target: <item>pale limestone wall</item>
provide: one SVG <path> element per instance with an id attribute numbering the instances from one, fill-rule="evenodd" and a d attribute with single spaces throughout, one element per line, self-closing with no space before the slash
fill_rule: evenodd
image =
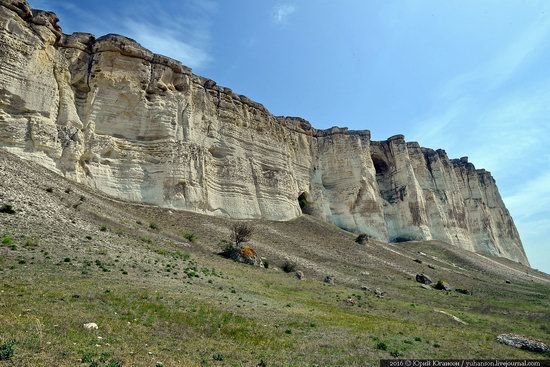
<path id="1" fill-rule="evenodd" d="M 97 39 L 88 34 L 63 35 L 54 14 L 30 10 L 24 0 L 0 0 L 0 147 L 37 162 L 71 179 L 87 184 L 115 197 L 167 207 L 235 218 L 262 218 L 274 220 L 289 220 L 301 215 L 297 197 L 304 192 L 309 202 L 308 212 L 348 230 L 367 233 L 380 240 L 413 239 L 437 239 L 474 251 L 502 256 L 527 263 L 518 233 L 501 199 L 490 173 L 475 168 L 464 160 L 449 160 L 444 152 L 427 149 L 396 136 L 381 142 L 372 142 L 368 131 L 349 131 L 345 129 L 316 130 L 304 119 L 272 116 L 263 106 L 197 75 L 177 61 L 152 53 L 133 41 L 122 36 L 108 35 Z"/>

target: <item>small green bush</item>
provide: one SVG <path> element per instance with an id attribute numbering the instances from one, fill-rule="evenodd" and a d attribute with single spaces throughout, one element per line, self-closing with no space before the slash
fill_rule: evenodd
<path id="1" fill-rule="evenodd" d="M 223 240 L 219 243 L 222 248 L 222 252 L 220 253 L 222 256 L 230 259 L 236 257 L 236 255 L 238 255 L 240 250 L 238 246 L 230 242 Z"/>
<path id="2" fill-rule="evenodd" d="M 34 238 L 28 238 L 26 241 L 24 246 L 27 248 L 34 248 L 38 247 L 38 243 L 36 239 Z"/>
<path id="3" fill-rule="evenodd" d="M 4 236 L 2 240 L 2 244 L 7 245 L 8 245 L 8 246 L 13 244 L 13 238 L 11 236 L 5 235 L 7 236 Z"/>
<path id="4" fill-rule="evenodd" d="M 284 272 L 289 273 L 295 272 L 297 267 L 296 263 L 293 262 L 286 260 L 281 267 Z"/>
<path id="5" fill-rule="evenodd" d="M 223 354 L 219 353 L 215 353 L 213 356 L 213 359 L 217 361 L 223 361 L 224 359 L 224 358 Z"/>
<path id="6" fill-rule="evenodd" d="M 391 356 L 396 358 L 401 356 L 402 355 L 400 351 L 396 350 L 394 352 L 393 350 L 390 354 Z"/>
<path id="7" fill-rule="evenodd" d="M 185 232 L 183 235 L 184 238 L 190 242 L 194 242 L 199 238 L 193 233 L 189 232 Z"/>
<path id="8" fill-rule="evenodd" d="M 386 343 L 382 342 L 378 342 L 376 345 L 376 349 L 381 350 L 382 350 L 386 351 L 388 347 Z"/>
<path id="9" fill-rule="evenodd" d="M 83 355 L 81 358 L 81 362 L 84 363 L 93 363 L 94 361 L 95 353 L 89 352 L 88 352 L 84 354 Z"/>
<path id="10" fill-rule="evenodd" d="M 157 230 L 158 229 L 158 225 L 154 223 L 150 223 L 149 227 L 154 230 Z"/>
<path id="11" fill-rule="evenodd" d="M 104 225 L 103 225 L 100 227 L 100 231 L 104 232 L 107 231 L 107 227 Z"/>
<path id="12" fill-rule="evenodd" d="M 12 358 L 14 354 L 14 347 L 16 343 L 15 340 L 8 340 L 0 345 L 0 361 L 3 360 L 8 360 Z"/>

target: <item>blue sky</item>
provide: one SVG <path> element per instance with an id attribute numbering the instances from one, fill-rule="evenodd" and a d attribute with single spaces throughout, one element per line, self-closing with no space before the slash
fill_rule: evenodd
<path id="1" fill-rule="evenodd" d="M 335 125 L 371 130 L 374 139 L 384 139 L 395 134 L 404 134 L 409 141 L 419 141 L 422 146 L 445 149 L 451 158 L 467 155 L 478 168 L 485 168 L 493 173 L 503 197 L 515 220 L 532 266 L 550 273 L 550 150 L 547 144 L 550 134 L 550 2 L 510 0 L 458 1 L 319 0 L 285 1 L 263 0 L 162 0 L 98 0 L 94 1 L 30 0 L 32 7 L 56 11 L 65 32 L 82 31 L 96 34 L 119 33 L 132 37 L 153 51 L 178 59 L 195 71 L 263 104 L 274 114 L 305 117 L 317 128 L 327 128 Z"/>

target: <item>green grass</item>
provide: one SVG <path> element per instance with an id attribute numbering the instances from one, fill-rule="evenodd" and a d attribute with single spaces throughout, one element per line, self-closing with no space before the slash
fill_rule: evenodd
<path id="1" fill-rule="evenodd" d="M 186 253 L 158 248 L 152 253 L 164 260 L 156 265 L 180 271 L 179 277 L 159 282 L 142 274 L 138 277 L 111 272 L 114 262 L 99 260 L 73 261 L 75 268 L 60 268 L 47 261 L 25 269 L 16 268 L 4 275 L 1 288 L 3 300 L 0 306 L 1 323 L 0 340 L 17 340 L 12 358 L 27 366 L 53 365 L 68 366 L 75 360 L 83 360 L 86 365 L 116 363 L 128 365 L 154 364 L 159 361 L 166 365 L 200 365 L 205 360 L 214 365 L 222 360 L 229 365 L 258 365 L 262 359 L 267 365 L 305 365 L 313 363 L 330 366 L 375 363 L 380 358 L 399 357 L 410 358 L 455 356 L 468 351 L 468 357 L 479 358 L 494 355 L 522 358 L 535 358 L 533 354 L 501 345 L 493 338 L 497 332 L 530 330 L 530 334 L 549 335 L 540 328 L 535 333 L 534 326 L 544 324 L 544 314 L 527 318 L 510 318 L 497 312 L 502 308 L 522 312 L 526 309 L 540 313 L 548 305 L 545 297 L 539 305 L 526 305 L 522 300 L 482 300 L 494 308 L 488 313 L 474 308 L 482 301 L 474 296 L 458 298 L 464 302 L 459 311 L 439 292 L 418 292 L 414 308 L 410 301 L 395 298 L 380 300 L 369 294 L 363 295 L 356 306 L 346 306 L 343 301 L 353 293 L 347 287 L 327 287 L 319 280 L 298 281 L 286 274 L 220 260 L 215 264 L 222 269 L 211 269 L 202 257 L 193 261 Z M 444 315 L 434 314 L 432 303 L 439 298 L 454 309 L 443 308 L 468 322 L 471 326 L 458 325 Z M 98 331 L 86 331 L 82 325 L 87 322 L 95 322 L 100 326 Z M 90 271 L 84 276 L 78 272 L 79 266 Z M 409 285 L 404 281 L 398 280 L 395 287 Z M 303 352 L 297 356 L 294 351 L 298 344 Z M 63 281 L 59 283 L 59 271 L 64 273 Z M 211 276 L 222 272 L 228 274 L 223 277 Z M 185 275 L 192 272 L 197 275 L 189 278 Z M 100 360 L 101 353 L 110 356 Z M 40 282 L 32 281 L 39 276 Z"/>
<path id="2" fill-rule="evenodd" d="M 184 232 L 183 237 L 190 242 L 195 242 L 198 238 L 198 236 L 191 232 Z"/>
<path id="3" fill-rule="evenodd" d="M 5 235 L 2 239 L 2 244 L 8 246 L 12 245 L 13 243 L 13 238 L 10 236 L 9 235 Z"/>
<path id="4" fill-rule="evenodd" d="M 218 256 L 220 241 L 226 238 L 231 222 L 222 218 L 210 217 L 105 199 L 77 185 L 71 191 L 72 196 L 85 192 L 87 199 L 75 210 L 66 195 L 59 195 L 69 184 L 55 184 L 61 177 L 47 176 L 55 190 L 53 195 L 41 195 L 46 208 L 56 208 L 56 218 L 52 223 L 50 211 L 36 211 L 36 216 L 10 216 L 10 227 L 1 230 L 11 245 L 3 243 L 0 263 L 0 352 L 10 356 L 6 366 L 231 366 L 354 366 L 377 365 L 380 358 L 508 358 L 531 359 L 543 356 L 503 345 L 495 339 L 499 333 L 520 333 L 548 342 L 550 330 L 547 326 L 550 306 L 550 286 L 518 275 L 511 284 L 505 284 L 503 276 L 494 276 L 491 268 L 475 266 L 470 258 L 452 253 L 451 249 L 423 244 L 386 245 L 371 241 L 363 246 L 357 246 L 353 236 L 306 216 L 290 222 L 258 221 L 252 243 L 259 253 L 270 260 L 271 266 L 267 269 L 241 264 Z M 433 280 L 446 279 L 452 287 L 473 290 L 473 295 L 422 289 L 413 279 L 416 272 L 426 272 Z M 290 258 L 305 275 L 305 281 L 278 268 Z M 439 257 L 446 262 L 437 262 L 423 256 L 423 264 L 414 263 L 419 251 Z M 323 284 L 326 274 L 335 274 L 335 286 Z M 445 311 L 465 321 L 466 326 L 434 310 Z M 388 293 L 384 299 L 377 298 L 372 290 L 378 288 Z M 98 330 L 86 330 L 83 325 L 89 322 L 98 323 Z M 16 183 L 18 187 L 35 182 L 24 177 Z M 27 212 L 29 200 L 20 200 L 21 212 Z M 40 192 L 40 188 L 17 191 L 31 193 Z M 388 248 L 407 254 L 401 257 Z M 362 284 L 372 291 L 361 291 Z M 460 269 L 445 264 L 456 263 Z M 13 252 L 6 247 L 17 245 Z M 426 266 L 433 262 L 435 270 Z"/>

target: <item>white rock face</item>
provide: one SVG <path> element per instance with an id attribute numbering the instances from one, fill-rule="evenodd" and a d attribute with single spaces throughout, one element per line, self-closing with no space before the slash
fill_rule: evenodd
<path id="1" fill-rule="evenodd" d="M 0 0 L 0 147 L 37 162 L 65 176 L 122 199 L 232 218 L 261 218 L 275 220 L 290 220 L 306 212 L 351 231 L 364 233 L 381 240 L 437 239 L 477 252 L 505 257 L 528 264 L 518 233 L 489 172 L 477 170 L 465 159 L 449 160 L 444 151 L 423 148 L 399 135 L 381 142 L 370 141 L 370 131 L 349 131 L 343 127 L 317 131 L 304 119 L 272 116 L 263 106 L 197 75 L 177 61 L 150 52 L 132 40 L 121 36 L 109 35 L 97 39 L 86 33 L 62 34 L 55 14 L 32 10 L 24 0 Z"/>

